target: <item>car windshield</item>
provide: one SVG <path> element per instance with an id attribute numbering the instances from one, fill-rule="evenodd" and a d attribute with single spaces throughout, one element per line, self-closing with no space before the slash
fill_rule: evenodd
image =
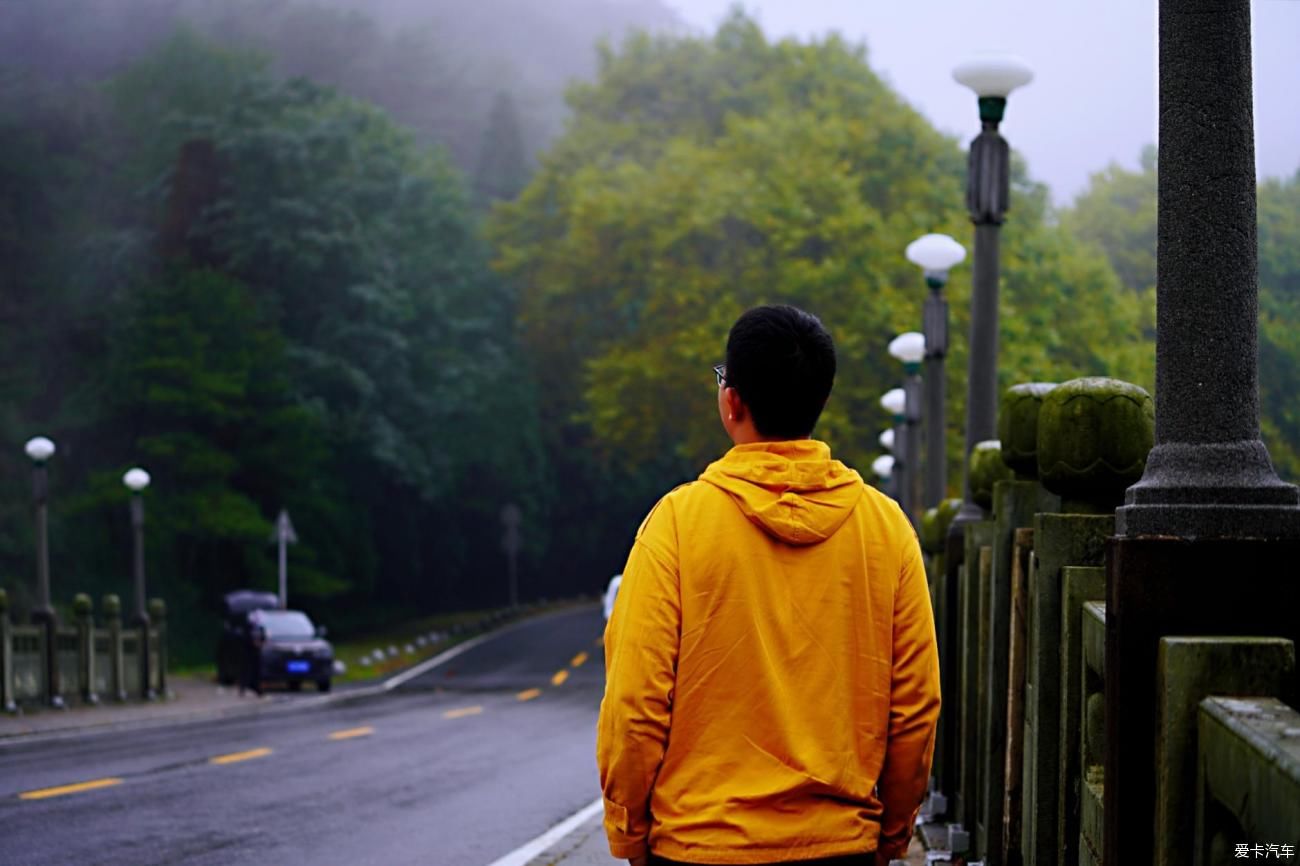
<path id="1" fill-rule="evenodd" d="M 258 622 L 264 629 L 269 639 L 302 639 L 315 637 L 315 629 L 311 621 L 305 614 L 295 611 L 281 611 L 279 612 L 260 612 Z"/>

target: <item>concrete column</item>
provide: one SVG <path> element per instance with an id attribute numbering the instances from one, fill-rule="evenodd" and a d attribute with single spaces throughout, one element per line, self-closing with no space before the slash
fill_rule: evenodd
<path id="1" fill-rule="evenodd" d="M 1117 532 L 1124 536 L 1300 538 L 1300 491 L 1278 479 L 1260 436 L 1257 375 L 1257 237 L 1249 0 L 1162 0 L 1159 11 L 1160 163 L 1158 186 L 1157 288 L 1156 442 L 1142 479 L 1130 489 L 1118 516 Z"/>

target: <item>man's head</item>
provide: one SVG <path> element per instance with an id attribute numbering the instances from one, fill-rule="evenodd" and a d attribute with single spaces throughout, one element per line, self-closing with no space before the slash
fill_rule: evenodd
<path id="1" fill-rule="evenodd" d="M 727 339 L 724 381 L 718 392 L 721 421 L 734 442 L 808 438 L 831 391 L 837 367 L 832 338 L 816 317 L 793 306 L 759 306 L 744 313 L 733 326 Z"/>

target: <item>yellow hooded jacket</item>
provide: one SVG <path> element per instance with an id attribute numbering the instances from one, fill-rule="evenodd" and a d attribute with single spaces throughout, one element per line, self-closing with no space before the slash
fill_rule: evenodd
<path id="1" fill-rule="evenodd" d="M 899 507 L 830 455 L 829 446 L 813 439 L 736 446 L 695 480 L 662 497 L 639 529 L 605 635 L 606 683 L 598 727 L 598 761 L 612 856 L 630 859 L 652 850 L 661 857 L 687 863 L 752 865 L 877 851 L 891 856 L 905 848 L 927 784 L 940 700 L 937 648 L 927 586 L 916 535 Z"/>

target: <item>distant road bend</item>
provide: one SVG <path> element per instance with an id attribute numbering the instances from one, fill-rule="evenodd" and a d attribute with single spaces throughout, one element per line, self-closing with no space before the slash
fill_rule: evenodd
<path id="1" fill-rule="evenodd" d="M 327 707 L 87 736 L 71 740 L 0 746 L 0 865 L 15 866 L 86 864 L 221 866 L 236 864 L 365 864 L 437 866 L 487 866 L 596 799 L 595 724 L 603 683 L 602 618 L 598 605 L 526 620 L 381 697 Z"/>

